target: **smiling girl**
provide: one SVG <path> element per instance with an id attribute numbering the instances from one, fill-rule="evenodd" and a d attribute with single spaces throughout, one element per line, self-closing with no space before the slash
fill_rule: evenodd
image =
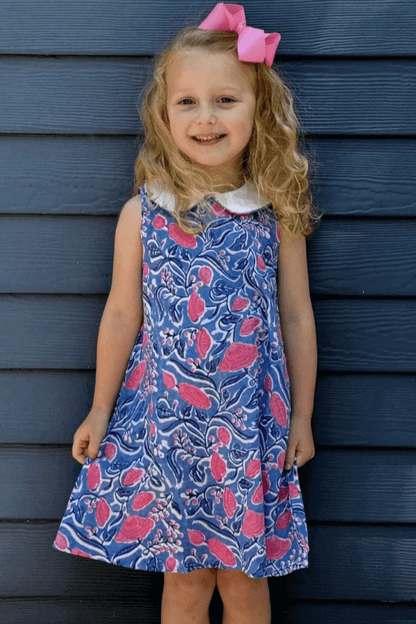
<path id="1" fill-rule="evenodd" d="M 308 567 L 308 531 L 297 469 L 315 455 L 311 424 L 317 363 L 316 331 L 308 284 L 306 242 L 319 218 L 312 207 L 308 179 L 308 160 L 297 147 L 298 124 L 290 91 L 271 65 L 281 35 L 246 27 L 242 6 L 219 3 L 199 27 L 186 27 L 156 59 L 153 75 L 144 94 L 141 115 L 146 134 L 136 162 L 134 195 L 121 210 L 115 234 L 113 280 L 99 330 L 95 394 L 91 410 L 74 434 L 73 457 L 83 464 L 52 546 L 61 551 L 135 569 L 164 573 L 162 624 L 207 623 L 209 603 L 216 584 L 224 604 L 224 624 L 271 624 L 271 607 L 267 579 Z"/>

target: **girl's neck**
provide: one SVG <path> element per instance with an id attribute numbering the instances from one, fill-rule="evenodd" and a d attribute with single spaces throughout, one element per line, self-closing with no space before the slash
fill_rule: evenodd
<path id="1" fill-rule="evenodd" d="M 235 188 L 241 187 L 245 182 L 245 177 L 243 171 L 239 171 L 224 177 L 224 173 L 220 174 L 212 173 L 211 178 L 212 189 L 209 190 L 214 190 L 214 185 L 218 185 L 215 188 L 215 192 L 222 193 L 231 191 Z"/>

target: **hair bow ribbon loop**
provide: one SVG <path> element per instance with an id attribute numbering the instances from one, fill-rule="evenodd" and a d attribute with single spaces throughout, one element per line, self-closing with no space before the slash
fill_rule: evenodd
<path id="1" fill-rule="evenodd" d="M 268 66 L 272 65 L 275 53 L 281 37 L 280 33 L 270 33 L 266 34 L 263 30 L 246 26 L 244 9 L 243 5 L 233 4 L 218 3 L 207 17 L 198 27 L 200 29 L 233 31 L 238 34 L 237 50 L 239 60 L 251 62 L 261 62 L 265 61 Z"/>

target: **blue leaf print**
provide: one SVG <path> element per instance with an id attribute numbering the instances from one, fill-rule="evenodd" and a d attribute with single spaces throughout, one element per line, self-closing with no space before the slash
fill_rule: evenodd
<path id="1" fill-rule="evenodd" d="M 176 462 L 176 458 L 177 450 L 176 448 L 173 448 L 168 451 L 166 455 L 168 463 L 170 467 L 174 473 L 179 482 L 182 478 L 182 471 L 180 467 Z"/>
<path id="2" fill-rule="evenodd" d="M 247 491 L 251 489 L 252 487 L 252 483 L 246 479 L 244 478 L 243 478 L 238 481 L 238 485 L 239 489 L 243 491 Z"/>
<path id="3" fill-rule="evenodd" d="M 203 469 L 197 464 L 196 464 L 190 469 L 189 473 L 193 480 L 196 482 L 202 483 L 203 482 L 205 477 Z"/>
<path id="4" fill-rule="evenodd" d="M 204 498 L 203 498 L 201 502 L 201 506 L 204 510 L 206 514 L 210 515 L 214 515 L 212 513 L 213 507 L 213 503 L 212 499 L 208 500 Z"/>

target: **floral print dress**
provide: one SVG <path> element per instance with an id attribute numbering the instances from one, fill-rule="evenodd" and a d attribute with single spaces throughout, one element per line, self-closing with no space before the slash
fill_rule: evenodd
<path id="1" fill-rule="evenodd" d="M 141 186 L 143 269 L 142 287 L 144 320 L 131 353 L 115 406 L 96 459 L 86 458 L 72 491 L 52 547 L 60 551 L 138 570 L 187 573 L 201 567 L 241 570 L 253 578 L 284 575 L 308 565 L 308 533 L 296 462 L 289 471 L 284 469 L 291 410 L 290 384 L 280 325 L 277 286 L 279 235 L 277 215 L 263 196 L 256 202 L 250 192 L 243 197 L 240 190 L 251 191 L 248 182 L 233 192 L 208 197 L 205 212 L 195 205 L 190 214 L 206 223 L 202 234 L 186 235 L 176 224 L 167 193 L 150 197 L 147 185 Z"/>

